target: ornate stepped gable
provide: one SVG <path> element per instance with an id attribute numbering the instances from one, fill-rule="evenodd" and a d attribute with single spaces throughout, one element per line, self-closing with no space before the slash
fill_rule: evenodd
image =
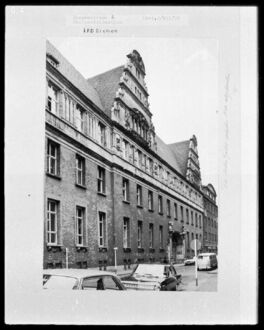
<path id="1" fill-rule="evenodd" d="M 195 185 L 200 190 L 201 180 L 201 176 L 200 169 L 198 152 L 197 145 L 197 140 L 194 134 L 190 140 L 180 142 L 171 144 L 168 145 L 173 152 L 179 164 L 182 173 L 186 178 L 190 182 Z"/>

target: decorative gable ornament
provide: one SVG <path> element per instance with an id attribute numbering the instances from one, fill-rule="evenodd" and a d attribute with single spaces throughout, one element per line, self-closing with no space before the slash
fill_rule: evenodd
<path id="1" fill-rule="evenodd" d="M 145 68 L 142 58 L 138 52 L 139 51 L 134 50 L 129 54 L 127 56 L 135 66 L 139 68 L 143 73 L 145 76 Z"/>

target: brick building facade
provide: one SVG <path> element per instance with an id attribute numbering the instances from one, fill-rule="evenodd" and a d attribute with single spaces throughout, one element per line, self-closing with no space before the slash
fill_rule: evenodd
<path id="1" fill-rule="evenodd" d="M 204 200 L 201 188 L 201 180 L 196 137 L 192 136 L 189 140 L 167 145 L 159 138 L 152 123 L 152 114 L 149 108 L 147 87 L 145 83 L 145 66 L 139 53 L 134 50 L 128 55 L 126 64 L 89 79 L 85 79 L 63 56 L 51 43 L 47 42 L 46 138 L 45 145 L 46 160 L 45 169 L 45 194 L 44 267 L 65 267 L 67 261 L 69 267 L 89 267 L 114 264 L 114 248 L 117 247 L 117 264 L 171 260 L 179 263 L 185 258 L 193 255 L 190 245 L 191 240 L 196 238 L 203 242 L 203 228 Z"/>

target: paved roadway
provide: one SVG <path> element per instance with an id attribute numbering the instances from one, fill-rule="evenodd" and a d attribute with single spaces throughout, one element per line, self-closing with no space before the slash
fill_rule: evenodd
<path id="1" fill-rule="evenodd" d="M 218 269 L 211 270 L 211 271 L 202 270 L 197 272 L 198 276 L 198 286 L 196 286 L 195 275 L 195 267 L 193 266 L 179 266 L 175 269 L 177 269 L 177 273 L 182 275 L 182 283 L 179 288 L 179 291 L 199 291 L 212 292 L 217 291 L 217 283 Z"/>

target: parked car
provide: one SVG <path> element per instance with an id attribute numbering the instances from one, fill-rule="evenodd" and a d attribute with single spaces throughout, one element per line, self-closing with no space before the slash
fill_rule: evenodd
<path id="1" fill-rule="evenodd" d="M 194 265 L 195 263 L 195 255 L 194 257 L 190 259 L 186 259 L 184 262 L 184 265 Z"/>
<path id="2" fill-rule="evenodd" d="M 122 282 L 127 289 L 134 290 L 148 290 L 171 291 L 176 291 L 178 286 L 181 282 L 181 275 L 178 275 L 176 270 L 173 265 L 155 264 L 138 264 L 134 270 L 131 275 L 120 278 Z"/>
<path id="3" fill-rule="evenodd" d="M 197 270 L 201 270 L 204 269 L 208 270 L 210 269 L 217 268 L 218 262 L 217 263 L 217 258 L 215 253 L 202 253 L 198 255 L 197 262 Z"/>
<path id="4" fill-rule="evenodd" d="M 119 278 L 114 274 L 110 272 L 85 269 L 45 269 L 43 273 L 43 288 L 46 289 L 75 290 L 126 290 L 125 286 L 121 282 Z"/>

